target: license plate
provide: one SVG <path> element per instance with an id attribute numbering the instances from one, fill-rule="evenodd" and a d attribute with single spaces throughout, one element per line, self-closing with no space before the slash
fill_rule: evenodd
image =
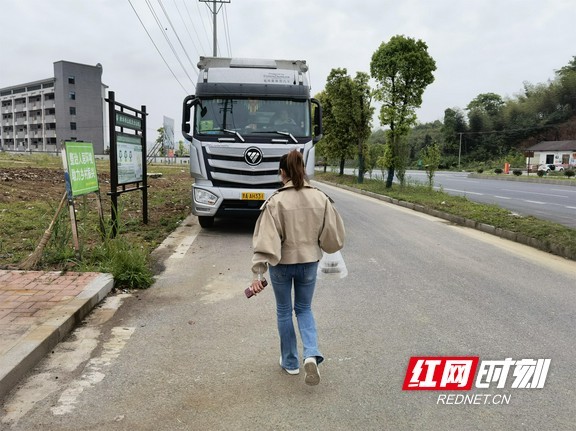
<path id="1" fill-rule="evenodd" d="M 265 200 L 265 193 L 261 192 L 242 192 L 242 200 Z"/>

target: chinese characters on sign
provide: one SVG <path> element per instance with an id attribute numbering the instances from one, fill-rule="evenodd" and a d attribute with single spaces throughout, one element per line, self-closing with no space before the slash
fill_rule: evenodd
<path id="1" fill-rule="evenodd" d="M 409 362 L 402 390 L 470 390 L 474 384 L 476 388 L 485 389 L 495 387 L 501 389 L 508 387 L 512 389 L 539 389 L 544 387 L 551 359 L 524 359 L 516 360 L 509 358 L 502 360 L 493 360 L 479 361 L 479 357 L 412 357 Z"/>
<path id="2" fill-rule="evenodd" d="M 99 190 L 98 180 L 92 144 L 81 142 L 65 142 L 64 145 L 63 159 L 65 166 L 67 184 L 70 188 L 72 197 L 83 195 L 88 193 L 95 192 Z"/>

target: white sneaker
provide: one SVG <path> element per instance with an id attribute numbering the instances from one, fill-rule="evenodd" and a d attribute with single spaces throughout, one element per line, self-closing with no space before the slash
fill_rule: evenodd
<path id="1" fill-rule="evenodd" d="M 306 375 L 305 378 L 305 383 L 312 386 L 314 385 L 318 385 L 320 381 L 320 376 L 317 364 L 316 358 L 314 357 L 305 358 L 304 365 Z"/>
<path id="2" fill-rule="evenodd" d="M 298 375 L 299 373 L 299 368 L 295 369 L 287 369 L 283 367 L 282 362 L 282 358 L 280 355 L 279 363 L 282 368 L 289 374 L 292 375 Z"/>

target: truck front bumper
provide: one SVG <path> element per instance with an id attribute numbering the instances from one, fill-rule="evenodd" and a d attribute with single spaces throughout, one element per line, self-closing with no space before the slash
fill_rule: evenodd
<path id="1" fill-rule="evenodd" d="M 224 188 L 199 185 L 201 186 L 192 185 L 192 213 L 197 216 L 204 216 L 208 217 L 221 216 L 231 216 L 243 214 L 257 214 L 263 202 L 271 196 L 276 190 L 272 189 L 232 188 Z"/>

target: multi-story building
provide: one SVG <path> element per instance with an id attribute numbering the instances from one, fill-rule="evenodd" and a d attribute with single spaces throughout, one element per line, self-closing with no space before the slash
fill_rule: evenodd
<path id="1" fill-rule="evenodd" d="M 4 88 L 0 88 L 0 150 L 22 152 L 58 152 L 62 141 L 75 140 L 93 143 L 95 154 L 103 154 L 108 145 L 105 132 L 106 114 L 105 94 L 107 86 L 102 83 L 102 65 L 93 66 L 64 61 L 54 62 L 54 77 Z"/>

